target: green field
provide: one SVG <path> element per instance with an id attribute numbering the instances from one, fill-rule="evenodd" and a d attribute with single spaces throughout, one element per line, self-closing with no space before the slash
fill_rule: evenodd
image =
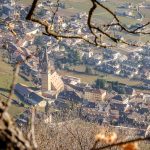
<path id="1" fill-rule="evenodd" d="M 6 63 L 2 61 L 2 57 L 0 57 L 0 65 L 1 63 L 0 68 L 0 89 L 1 89 L 0 91 L 4 93 L 4 94 L 8 93 L 8 89 L 9 91 L 12 83 L 13 75 L 13 67 L 11 67 L 11 65 Z M 22 78 L 19 76 L 17 76 L 17 78 L 16 82 L 19 83 L 25 84 L 29 86 L 33 86 L 32 85 L 31 83 L 26 81 Z"/>
<path id="2" fill-rule="evenodd" d="M 0 100 L 2 101 L 6 101 L 7 99 L 7 97 L 10 91 L 11 83 L 12 85 L 13 73 L 13 69 L 10 64 L 8 64 L 4 62 L 3 61 L 1 55 L 0 57 Z M 17 105 L 12 104 L 9 109 L 10 114 L 13 116 L 15 116 L 21 113 L 25 110 L 25 108 L 17 106 Z M 21 83 L 25 84 L 29 86 L 33 86 L 32 85 L 31 83 L 26 81 L 19 76 L 18 75 L 16 82 L 17 83 Z M 13 95 L 13 99 L 18 100 L 19 102 L 19 100 L 15 94 Z M 5 97 L 2 95 L 6 95 L 6 97 Z"/>
<path id="3" fill-rule="evenodd" d="M 97 78 L 104 79 L 108 81 L 118 81 L 120 83 L 126 84 L 132 86 L 140 85 L 143 82 L 131 80 L 127 78 L 123 78 L 109 74 L 105 74 L 101 72 L 98 72 L 98 75 L 88 75 L 83 73 L 83 74 L 78 73 L 74 72 L 66 71 L 61 71 L 60 73 L 63 77 L 63 75 L 74 76 L 80 78 L 82 82 L 88 83 L 90 84 L 94 83 Z M 74 70 L 81 72 L 83 71 L 84 73 L 85 68 L 86 67 L 82 65 L 80 66 L 71 67 L 75 69 Z"/>

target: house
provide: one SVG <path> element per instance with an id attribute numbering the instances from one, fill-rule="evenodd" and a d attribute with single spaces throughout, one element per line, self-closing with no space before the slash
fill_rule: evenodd
<path id="1" fill-rule="evenodd" d="M 111 102 L 110 104 L 110 108 L 113 110 L 118 110 L 120 113 L 121 114 L 122 112 L 123 114 L 126 106 L 126 104 L 115 102 Z"/>
<path id="2" fill-rule="evenodd" d="M 102 55 L 95 54 L 94 56 L 93 54 L 93 56 L 89 58 L 87 57 L 86 63 L 90 65 L 94 65 L 97 66 L 101 64 L 102 62 Z"/>
<path id="3" fill-rule="evenodd" d="M 11 42 L 7 42 L 6 45 L 6 47 L 9 51 L 10 52 L 12 53 L 16 51 L 17 49 L 18 51 L 18 47 L 15 43 Z"/>
<path id="4" fill-rule="evenodd" d="M 27 99 L 27 103 L 28 103 L 35 106 L 38 105 L 41 107 L 45 107 L 46 103 L 47 102 L 42 100 L 44 100 L 44 97 L 41 96 L 36 93 L 32 92 L 31 92 L 28 97 Z"/>
<path id="5" fill-rule="evenodd" d="M 150 9 L 150 3 L 148 1 L 146 2 L 141 3 L 140 2 L 139 7 L 147 9 Z"/>
<path id="6" fill-rule="evenodd" d="M 39 107 L 45 107 L 46 103 L 45 99 L 43 98 L 45 97 L 43 97 L 34 91 L 30 89 L 26 86 L 22 84 L 18 83 L 15 85 L 15 87 L 14 91 L 19 95 L 17 96 L 21 96 L 22 99 L 23 97 L 23 101 L 28 104 L 31 105 Z"/>
<path id="7" fill-rule="evenodd" d="M 104 2 L 106 2 L 106 0 L 97 0 L 99 3 Z"/>
<path id="8" fill-rule="evenodd" d="M 93 102 L 96 102 L 105 100 L 106 96 L 107 92 L 106 94 L 106 91 L 101 89 L 97 89 L 85 88 L 83 94 L 83 99 Z"/>
<path id="9" fill-rule="evenodd" d="M 113 102 L 111 101 L 119 103 L 123 103 L 124 100 L 125 102 L 128 98 L 124 95 L 118 95 L 120 94 L 116 95 L 115 96 L 111 98 L 110 102 Z"/>
<path id="10" fill-rule="evenodd" d="M 103 50 L 104 58 L 110 58 L 114 60 L 120 58 L 121 54 L 120 53 L 110 49 L 105 49 Z"/>
<path id="11" fill-rule="evenodd" d="M 125 9 L 133 8 L 133 4 L 131 3 L 125 3 L 121 4 L 118 8 Z"/>
<path id="12" fill-rule="evenodd" d="M 93 52 L 91 51 L 87 52 L 84 52 L 84 56 L 83 57 L 87 59 L 92 57 L 93 56 Z"/>
<path id="13" fill-rule="evenodd" d="M 58 97 L 58 98 L 65 99 L 72 102 L 77 103 L 81 103 L 82 101 L 82 100 L 75 91 L 69 91 L 65 90 L 59 94 Z"/>
<path id="14" fill-rule="evenodd" d="M 143 65 L 144 63 L 145 67 L 150 68 L 150 56 L 145 56 L 143 60 Z"/>
<path id="15" fill-rule="evenodd" d="M 128 59 L 132 60 L 141 61 L 142 57 L 142 55 L 138 52 L 131 52 L 130 54 L 129 52 Z"/>
<path id="16" fill-rule="evenodd" d="M 64 76 L 63 79 L 64 83 L 68 84 L 72 84 L 75 85 L 79 83 L 81 83 L 81 79 L 79 78 L 78 78 L 71 76 Z"/>
<path id="17" fill-rule="evenodd" d="M 118 120 L 120 116 L 119 111 L 115 109 L 116 110 L 111 109 L 109 112 L 109 116 L 110 120 L 115 121 L 117 121 Z"/>
<path id="18" fill-rule="evenodd" d="M 4 4 L 2 8 L 3 12 L 2 10 L 3 14 L 5 14 L 7 16 L 12 16 L 13 15 L 15 11 L 13 7 L 7 4 Z"/>
<path id="19" fill-rule="evenodd" d="M 128 115 L 129 120 L 130 119 L 133 119 L 135 121 L 144 122 L 145 121 L 145 117 L 136 112 L 134 112 Z"/>
<path id="20" fill-rule="evenodd" d="M 7 4 L 11 5 L 9 6 L 14 6 L 15 4 L 15 0 L 0 0 L 0 4 L 4 4 L 2 5 Z"/>
<path id="21" fill-rule="evenodd" d="M 21 96 L 25 98 L 26 97 L 28 97 L 31 92 L 31 90 L 26 86 L 22 84 L 18 83 L 15 85 L 15 90 L 14 88 L 15 92 L 16 92 L 21 95 Z"/>
<path id="22" fill-rule="evenodd" d="M 124 17 L 128 16 L 129 17 L 133 17 L 133 12 L 131 11 L 126 11 L 118 10 L 114 13 L 119 16 L 124 16 Z"/>
<path id="23" fill-rule="evenodd" d="M 26 30 L 26 35 L 29 36 L 37 34 L 39 31 L 40 33 L 40 29 L 38 28 L 34 28 Z"/>
<path id="24" fill-rule="evenodd" d="M 54 103 L 56 108 L 61 110 L 65 110 L 69 109 L 70 106 L 67 100 L 61 99 L 60 98 L 56 100 L 55 101 Z"/>
<path id="25" fill-rule="evenodd" d="M 64 90 L 64 91 L 60 93 L 54 103 L 57 108 L 59 109 L 66 110 L 64 109 L 69 109 L 75 106 L 81 106 L 82 102 L 82 100 L 77 94 L 75 91 L 70 91 Z"/>
<path id="26" fill-rule="evenodd" d="M 25 111 L 21 114 L 19 116 L 16 120 L 17 125 L 21 127 L 24 126 L 28 126 L 29 120 L 30 122 L 31 114 L 31 110 L 27 110 Z"/>
<path id="27" fill-rule="evenodd" d="M 17 43 L 17 44 L 19 47 L 23 47 L 28 46 L 28 41 L 24 40 L 25 39 L 20 39 Z"/>
<path id="28" fill-rule="evenodd" d="M 126 86 L 125 89 L 125 93 L 128 95 L 135 96 L 136 94 L 136 90 L 134 88 Z"/>
<path id="29" fill-rule="evenodd" d="M 115 35 L 115 38 L 121 41 L 124 41 L 124 37 L 121 35 L 117 35 L 119 34 Z"/>
<path id="30" fill-rule="evenodd" d="M 19 54 L 15 59 L 15 63 L 18 62 L 22 62 L 26 59 L 25 58 L 23 55 Z"/>
<path id="31" fill-rule="evenodd" d="M 29 76 L 30 75 L 32 66 L 27 62 L 25 64 L 24 62 L 21 66 L 21 69 L 25 75 Z"/>
<path id="32" fill-rule="evenodd" d="M 150 135 L 150 125 L 148 125 L 148 126 L 145 133 L 145 137 L 149 137 Z"/>
<path id="33" fill-rule="evenodd" d="M 54 51 L 52 54 L 51 52 L 51 56 L 55 58 L 57 60 L 61 60 L 61 61 L 65 60 L 67 54 L 65 53 L 67 52 L 59 51 Z"/>
<path id="34" fill-rule="evenodd" d="M 118 73 L 119 75 L 120 70 L 121 69 L 117 67 L 119 66 L 112 66 L 112 65 L 108 63 L 104 63 L 102 64 L 98 66 L 97 65 L 97 70 L 101 70 L 100 71 L 112 74 L 114 74 Z"/>
<path id="35" fill-rule="evenodd" d="M 94 108 L 84 107 L 85 108 L 81 108 L 80 115 L 81 118 L 87 121 L 89 121 L 96 122 L 101 124 L 103 121 L 103 117 L 104 119 L 103 115 L 105 115 L 105 112 L 101 112 Z"/>
<path id="36" fill-rule="evenodd" d="M 144 96 L 143 94 L 143 99 L 145 103 L 149 104 L 150 102 L 150 95 L 146 94 Z"/>
<path id="37" fill-rule="evenodd" d="M 106 106 L 107 110 L 107 111 L 112 112 L 110 111 L 115 112 L 116 111 L 117 112 L 118 110 L 118 114 L 119 116 L 117 117 L 122 117 L 123 114 L 124 116 L 125 107 L 126 109 L 126 103 L 125 105 L 123 101 L 126 100 L 124 99 L 126 98 L 121 95 L 117 95 L 115 96 L 111 99 L 110 99 L 107 108 Z"/>
<path id="38" fill-rule="evenodd" d="M 78 95 L 82 95 L 80 97 L 84 98 L 83 97 L 83 93 L 84 89 L 88 87 L 90 85 L 83 83 L 79 83 L 75 84 L 69 84 L 67 85 L 73 89 L 73 90 L 77 92 Z"/>

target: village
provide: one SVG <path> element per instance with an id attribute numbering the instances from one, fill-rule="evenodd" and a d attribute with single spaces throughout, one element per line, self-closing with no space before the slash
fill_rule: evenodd
<path id="1" fill-rule="evenodd" d="M 78 117 L 86 121 L 96 122 L 102 124 L 131 128 L 140 130 L 142 136 L 147 135 L 150 121 L 150 114 L 149 110 L 150 106 L 150 93 L 141 92 L 144 90 L 150 90 L 150 44 L 148 43 L 140 47 L 121 46 L 121 43 L 118 47 L 112 48 L 99 48 L 84 42 L 79 39 L 62 39 L 58 40 L 52 37 L 42 35 L 43 28 L 37 24 L 31 22 L 27 22 L 25 19 L 30 6 L 18 5 L 12 0 L 1 0 L 0 7 L 2 11 L 0 13 L 1 18 L 0 25 L 0 47 L 4 49 L 3 56 L 5 62 L 14 66 L 16 63 L 21 62 L 19 73 L 20 76 L 30 81 L 35 88 L 31 88 L 21 83 L 16 83 L 14 91 L 20 101 L 29 106 L 28 109 L 16 118 L 16 123 L 20 126 L 27 125 L 30 117 L 30 107 L 37 107 L 37 114 L 44 114 L 45 119 L 42 119 L 47 123 L 53 123 L 53 117 L 55 113 L 67 110 L 77 109 Z M 97 79 L 93 84 L 81 82 L 81 79 L 74 76 L 66 75 L 62 76 L 58 73 L 62 70 L 73 71 L 70 66 L 79 66 L 83 65 L 87 67 L 85 73 L 94 74 L 100 72 L 122 78 L 127 78 L 131 80 L 139 81 L 143 84 L 134 87 L 116 82 L 105 83 L 104 79 Z M 85 25 L 87 18 L 87 13 L 78 13 L 71 16 L 71 20 L 64 16 L 55 16 L 53 21 L 57 28 L 61 28 L 75 34 L 85 35 L 85 36 L 90 37 L 91 35 L 89 30 Z M 49 18 L 50 13 L 49 8 L 44 6 L 58 7 L 53 3 L 46 0 L 38 4 L 37 14 L 43 19 L 50 21 Z M 7 24 L 13 28 L 18 38 L 14 38 L 14 36 L 4 24 Z M 118 8 L 120 9 L 128 9 L 134 7 L 130 4 L 126 4 Z M 65 9 L 65 4 L 62 2 L 59 6 L 61 10 Z M 119 15 L 124 15 L 124 17 L 131 17 L 131 14 L 119 13 Z M 136 14 L 135 19 L 141 19 L 141 14 Z M 117 33 L 120 31 L 114 26 L 113 30 Z M 18 100 L 13 100 L 13 103 L 19 104 Z M 131 29 L 141 24 L 135 24 L 135 26 L 130 26 Z M 48 110 L 52 109 L 50 114 L 46 115 Z M 25 58 L 32 56 L 27 62 Z M 138 7 L 143 7 L 146 5 L 142 4 Z M 118 34 L 115 35 L 124 38 Z M 44 108 L 44 111 L 39 111 Z"/>

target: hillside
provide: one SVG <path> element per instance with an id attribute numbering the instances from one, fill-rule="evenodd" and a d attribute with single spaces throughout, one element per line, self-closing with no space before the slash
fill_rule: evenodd
<path id="1" fill-rule="evenodd" d="M 2 55 L 0 52 L 0 99 L 4 101 L 6 101 L 9 93 L 13 78 L 13 67 L 9 64 L 8 64 L 3 61 Z M 26 109 L 24 107 L 20 107 L 16 104 L 13 103 L 10 107 L 9 110 L 9 112 L 12 116 L 16 117 L 14 116 L 18 115 Z M 32 86 L 30 82 L 26 81 L 22 78 L 19 76 L 18 75 L 16 83 L 17 82 L 18 83 L 26 84 L 27 85 Z M 13 97 L 13 101 L 16 100 L 16 101 L 21 102 L 14 93 Z"/>

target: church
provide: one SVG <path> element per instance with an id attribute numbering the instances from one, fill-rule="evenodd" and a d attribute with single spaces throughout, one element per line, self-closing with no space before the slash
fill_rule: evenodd
<path id="1" fill-rule="evenodd" d="M 57 96 L 58 96 L 60 92 L 64 90 L 64 84 L 61 78 L 56 71 L 53 66 L 52 66 L 48 57 L 47 48 L 44 48 L 41 52 L 39 59 L 39 66 L 41 77 L 41 88 L 42 96 L 43 96 L 47 98 L 57 98 Z"/>
<path id="2" fill-rule="evenodd" d="M 55 70 L 53 66 L 54 65 L 51 65 L 50 61 L 48 58 L 47 48 L 46 50 L 45 48 L 41 50 L 39 57 L 39 69 L 41 77 L 41 89 L 37 91 L 35 91 L 24 85 L 19 83 L 16 84 L 14 89 L 17 94 L 20 94 L 16 96 L 18 96 L 23 99 L 24 102 L 29 104 L 32 105 L 41 107 L 45 107 L 46 105 L 46 101 L 53 102 L 54 99 L 56 99 L 60 92 L 64 90 L 64 84 L 61 78 Z"/>

